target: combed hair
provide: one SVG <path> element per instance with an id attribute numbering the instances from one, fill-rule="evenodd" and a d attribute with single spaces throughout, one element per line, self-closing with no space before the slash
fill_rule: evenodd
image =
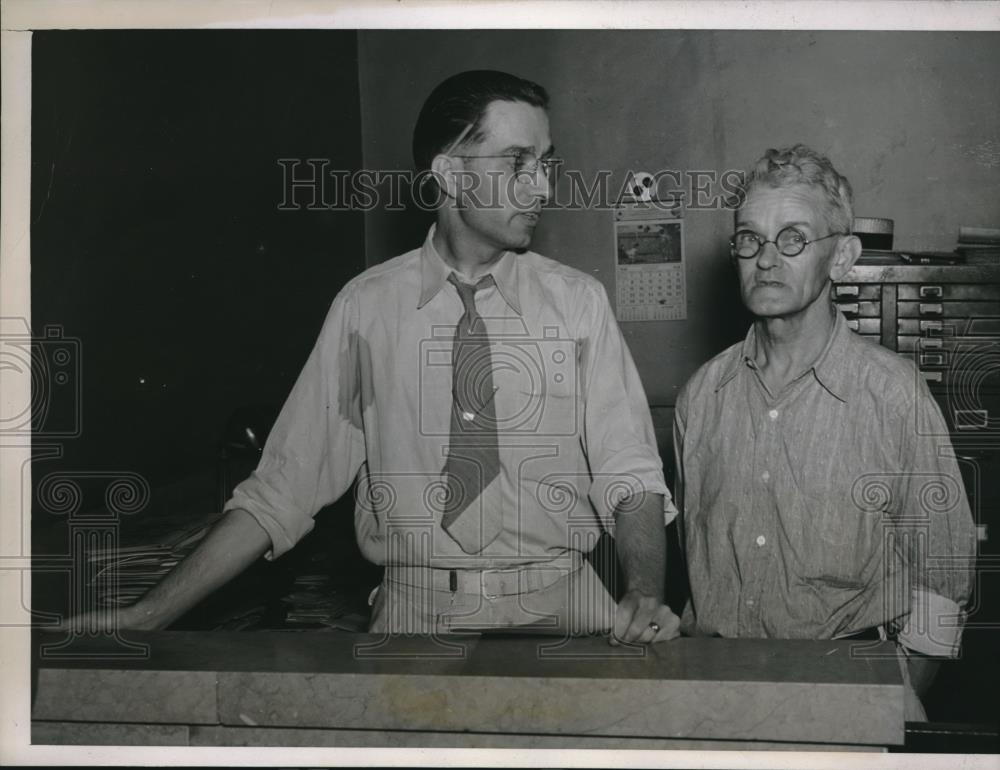
<path id="1" fill-rule="evenodd" d="M 433 90 L 423 105 L 415 126 L 412 149 L 417 172 L 427 171 L 436 155 L 449 148 L 463 132 L 467 132 L 462 142 L 474 143 L 483 139 L 482 123 L 489 105 L 495 101 L 523 102 L 544 109 L 548 107 L 549 97 L 544 88 L 538 84 L 504 72 L 488 70 L 474 70 L 460 73 L 448 78 Z"/>
<path id="2" fill-rule="evenodd" d="M 737 191 L 737 207 L 744 204 L 747 196 L 754 186 L 761 185 L 776 188 L 783 188 L 795 185 L 808 185 L 822 190 L 827 203 L 825 214 L 828 224 L 836 232 L 851 233 L 853 223 L 853 192 L 849 181 L 837 171 L 827 157 L 802 144 L 797 144 L 790 147 L 767 150 L 746 175 L 742 184 Z"/>

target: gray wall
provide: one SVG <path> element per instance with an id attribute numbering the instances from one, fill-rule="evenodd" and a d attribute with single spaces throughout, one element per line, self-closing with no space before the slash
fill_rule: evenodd
<path id="1" fill-rule="evenodd" d="M 723 170 L 744 168 L 767 148 L 802 141 L 826 152 L 855 186 L 857 215 L 890 217 L 896 220 L 896 246 L 916 250 L 953 249 L 960 225 L 1000 225 L 1000 35 L 987 33 L 624 31 L 364 31 L 358 36 L 364 161 L 367 168 L 410 168 L 410 135 L 420 105 L 431 88 L 451 73 L 470 68 L 500 68 L 543 83 L 552 94 L 552 131 L 558 154 L 587 177 L 607 168 L 621 181 L 629 169 Z M 724 211 L 687 211 L 685 228 L 689 320 L 622 324 L 653 407 L 673 405 L 678 389 L 696 367 L 742 334 L 746 327 L 725 250 L 732 217 Z M 545 213 L 534 244 L 535 250 L 594 274 L 614 293 L 612 224 L 610 212 L 555 210 Z M 426 216 L 377 210 L 365 216 L 367 261 L 373 264 L 418 245 L 423 236 Z"/>

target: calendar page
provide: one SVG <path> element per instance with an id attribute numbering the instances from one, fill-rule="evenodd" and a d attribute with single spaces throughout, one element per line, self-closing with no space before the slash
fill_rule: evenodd
<path id="1" fill-rule="evenodd" d="M 669 212 L 658 211 L 647 208 L 621 208 L 616 210 L 615 229 L 617 296 L 617 317 L 619 322 L 632 321 L 686 320 L 686 280 L 683 243 L 683 220 L 669 216 Z"/>

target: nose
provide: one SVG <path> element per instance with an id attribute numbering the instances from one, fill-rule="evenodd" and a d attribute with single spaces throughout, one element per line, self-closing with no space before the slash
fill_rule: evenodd
<path id="1" fill-rule="evenodd" d="M 520 205 L 533 205 L 536 200 L 544 204 L 549 198 L 551 193 L 549 176 L 541 165 L 530 171 L 522 170 L 512 177 L 514 200 Z"/>
<path id="2" fill-rule="evenodd" d="M 539 163 L 534 172 L 530 176 L 530 188 L 533 195 L 543 203 L 547 202 L 551 194 L 551 187 L 552 181 L 550 175 L 543 164 Z"/>
<path id="3" fill-rule="evenodd" d="M 780 261 L 780 256 L 776 244 L 770 241 L 766 241 L 762 246 L 756 258 L 757 265 L 759 269 L 766 270 L 770 269 L 778 265 Z"/>

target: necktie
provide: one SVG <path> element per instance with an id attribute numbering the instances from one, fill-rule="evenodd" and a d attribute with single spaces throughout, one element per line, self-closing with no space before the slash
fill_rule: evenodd
<path id="1" fill-rule="evenodd" d="M 475 290 L 494 285 L 493 276 L 486 276 L 474 285 L 462 283 L 453 272 L 448 279 L 457 289 L 465 310 L 457 325 L 453 347 L 453 395 L 448 456 L 443 470 L 448 490 L 442 518 L 442 527 L 466 553 L 479 553 L 500 534 L 502 524 L 495 486 L 499 472 L 499 458 L 492 367 L 488 334 L 483 320 L 476 311 Z"/>

